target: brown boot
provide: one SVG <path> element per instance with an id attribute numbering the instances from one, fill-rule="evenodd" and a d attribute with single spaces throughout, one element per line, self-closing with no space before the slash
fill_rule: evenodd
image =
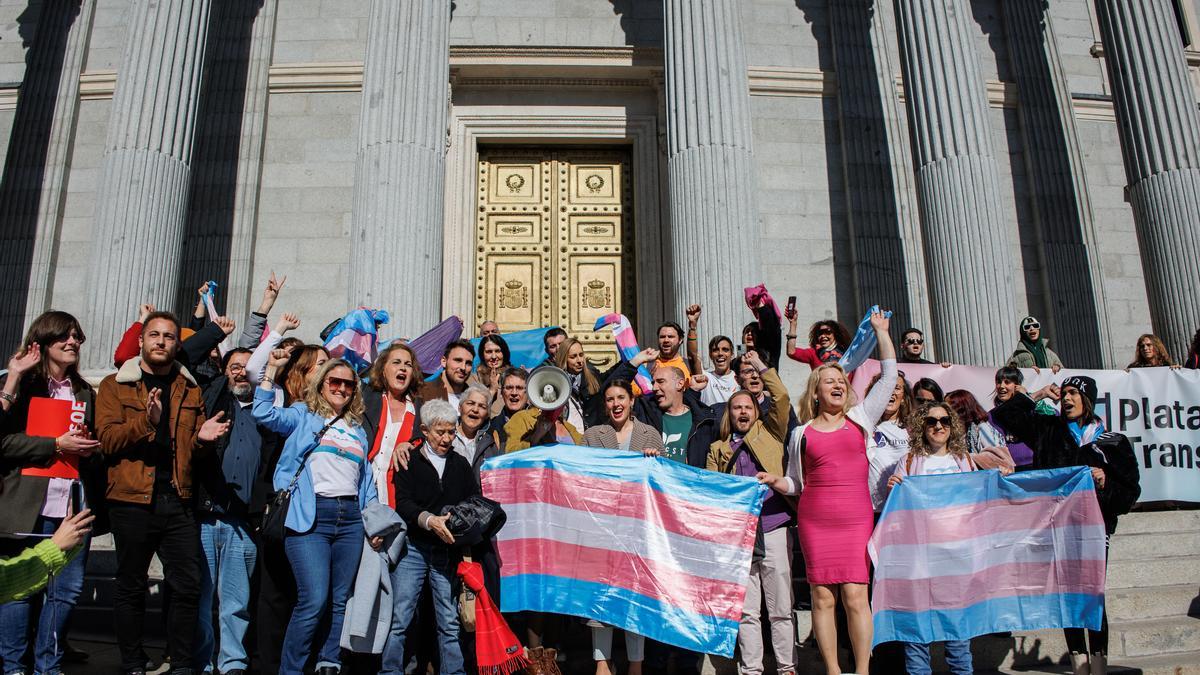
<path id="1" fill-rule="evenodd" d="M 543 669 L 543 648 L 538 647 L 536 648 L 527 648 L 526 653 L 528 664 L 525 668 L 526 675 L 549 675 Z"/>

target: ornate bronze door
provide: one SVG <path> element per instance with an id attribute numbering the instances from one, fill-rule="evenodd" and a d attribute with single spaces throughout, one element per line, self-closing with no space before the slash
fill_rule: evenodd
<path id="1" fill-rule="evenodd" d="M 591 362 L 602 367 L 616 362 L 616 350 L 609 330 L 593 333 L 594 322 L 603 315 L 617 311 L 633 318 L 633 265 L 627 257 L 632 254 L 631 194 L 628 153 L 618 150 L 526 150 L 500 149 L 479 152 L 476 271 L 477 285 L 475 326 L 486 319 L 494 319 L 505 333 L 557 324 L 584 343 Z"/>

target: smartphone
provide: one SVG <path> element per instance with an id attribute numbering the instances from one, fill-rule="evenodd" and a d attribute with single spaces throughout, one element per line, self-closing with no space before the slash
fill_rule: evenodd
<path id="1" fill-rule="evenodd" d="M 741 357 L 745 355 L 747 351 L 747 348 L 745 344 L 738 344 L 737 349 L 736 356 Z"/>
<path id="2" fill-rule="evenodd" d="M 786 312 L 789 316 L 795 313 L 796 306 L 796 302 L 797 298 L 793 295 L 788 297 L 786 308 Z"/>
<path id="3" fill-rule="evenodd" d="M 83 488 L 81 483 L 77 481 L 72 483 L 70 490 L 70 506 L 72 515 L 80 513 L 85 508 Z"/>

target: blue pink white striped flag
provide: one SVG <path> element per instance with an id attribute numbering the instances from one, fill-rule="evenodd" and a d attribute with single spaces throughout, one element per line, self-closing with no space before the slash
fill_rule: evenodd
<path id="1" fill-rule="evenodd" d="M 343 358 L 359 370 L 363 370 L 371 365 L 376 356 L 378 339 L 377 326 L 389 322 L 389 315 L 387 311 L 361 307 L 348 313 L 331 328 L 324 345 L 333 358 Z"/>
<path id="2" fill-rule="evenodd" d="M 487 460 L 482 469 L 483 494 L 503 504 L 508 522 L 495 538 L 501 559 L 501 611 L 527 610 L 586 617 L 689 650 L 732 656 L 746 589 L 761 502 L 767 488 L 752 479 L 704 471 L 680 463 L 620 450 L 557 445 L 534 448 Z"/>
<path id="3" fill-rule="evenodd" d="M 876 568 L 872 601 L 876 644 L 893 640 L 922 643 L 964 639 L 995 632 L 1071 627 L 1099 629 L 1104 598 L 1106 533 L 1089 468 L 1083 467 L 1017 473 L 1005 478 L 995 471 L 908 477 L 893 490 L 870 541 L 869 552 Z"/>

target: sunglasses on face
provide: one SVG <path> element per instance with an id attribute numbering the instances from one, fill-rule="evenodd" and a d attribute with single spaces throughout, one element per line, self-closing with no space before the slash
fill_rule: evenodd
<path id="1" fill-rule="evenodd" d="M 355 383 L 353 380 L 330 376 L 325 381 L 326 386 L 331 389 L 339 389 L 353 391 L 355 388 Z"/>
<path id="2" fill-rule="evenodd" d="M 56 337 L 53 343 L 66 342 L 71 339 L 72 339 L 81 344 L 85 341 L 82 335 L 75 331 L 71 331 L 70 333 Z"/>
<path id="3" fill-rule="evenodd" d="M 828 335 L 832 335 L 833 331 L 828 328 L 821 328 L 817 330 L 817 335 L 821 336 Z"/>
<path id="4" fill-rule="evenodd" d="M 1029 323 L 1031 324 L 1027 324 L 1024 328 L 1025 330 L 1036 329 L 1040 329 L 1040 323 Z"/>
<path id="5" fill-rule="evenodd" d="M 933 429 L 939 427 L 949 429 L 951 425 L 950 416 L 926 416 L 924 419 L 924 425 L 926 429 Z"/>
<path id="6" fill-rule="evenodd" d="M 912 345 L 924 345 L 924 339 L 914 338 L 909 339 L 905 340 L 905 344 Z"/>

